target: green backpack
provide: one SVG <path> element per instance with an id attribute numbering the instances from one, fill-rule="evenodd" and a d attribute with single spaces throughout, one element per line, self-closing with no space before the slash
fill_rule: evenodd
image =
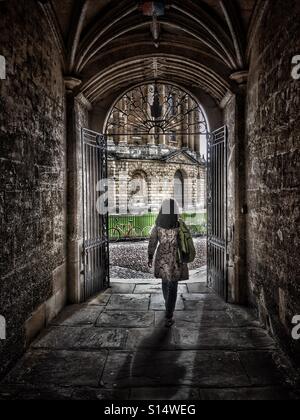
<path id="1" fill-rule="evenodd" d="M 179 238 L 178 257 L 178 261 L 183 264 L 187 264 L 191 263 L 195 260 L 196 256 L 196 251 L 191 233 L 184 221 L 181 218 L 179 221 Z"/>

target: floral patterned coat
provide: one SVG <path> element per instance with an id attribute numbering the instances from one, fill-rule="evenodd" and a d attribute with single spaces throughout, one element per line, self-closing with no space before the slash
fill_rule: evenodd
<path id="1" fill-rule="evenodd" d="M 178 240 L 179 228 L 171 229 L 164 229 L 156 226 L 153 230 L 151 234 L 148 251 L 149 256 L 149 260 L 153 260 L 156 251 L 155 266 L 155 277 L 163 280 L 164 281 L 175 281 L 175 282 L 187 280 L 189 279 L 189 270 L 187 264 L 181 264 L 177 262 L 178 246 Z"/>

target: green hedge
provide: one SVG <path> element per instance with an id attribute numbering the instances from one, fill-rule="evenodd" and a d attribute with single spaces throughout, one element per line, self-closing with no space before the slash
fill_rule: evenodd
<path id="1" fill-rule="evenodd" d="M 111 239 L 117 239 L 117 236 L 120 236 L 120 239 L 131 238 L 148 238 L 151 230 L 155 223 L 158 214 L 149 214 L 145 215 L 109 215 L 109 227 Z M 206 235 L 207 226 L 207 217 L 206 213 L 196 213 L 194 214 L 186 213 L 182 215 L 182 217 L 190 228 L 194 235 Z"/>

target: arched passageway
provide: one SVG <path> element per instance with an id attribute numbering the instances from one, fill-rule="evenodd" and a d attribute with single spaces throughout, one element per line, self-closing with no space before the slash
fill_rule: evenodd
<path id="1" fill-rule="evenodd" d="M 106 223 L 101 240 L 98 239 L 98 232 L 88 228 L 95 225 L 93 221 L 95 213 L 93 204 L 87 206 L 84 217 L 84 239 L 83 243 L 84 267 L 84 294 L 81 299 L 88 299 L 98 288 L 107 286 L 109 274 L 109 261 L 103 250 L 104 242 L 108 248 L 109 239 L 114 242 L 121 240 L 149 238 L 163 199 L 174 198 L 178 192 L 178 178 L 174 184 L 174 177 L 178 170 L 187 174 L 185 181 L 186 188 L 179 202 L 184 219 L 190 221 L 190 228 L 197 233 L 207 234 L 208 244 L 208 284 L 226 300 L 228 300 L 227 249 L 227 130 L 224 126 L 209 133 L 209 123 L 203 109 L 196 98 L 182 88 L 155 80 L 154 82 L 137 86 L 119 97 L 112 106 L 105 120 L 105 135 L 93 133 L 94 139 L 93 152 L 101 161 L 101 166 L 107 168 L 102 175 L 112 177 L 108 180 L 107 204 L 103 212 L 106 216 L 102 220 Z M 129 191 L 127 180 L 131 169 L 151 170 L 153 176 L 149 174 L 151 190 L 150 198 L 143 208 L 139 207 Z M 82 141 L 84 146 L 82 159 L 89 164 L 83 167 L 85 171 L 93 166 L 90 154 L 90 134 L 83 130 Z M 95 180 L 100 178 L 92 175 L 89 182 L 84 182 L 84 197 L 95 197 Z M 104 276 L 103 281 L 99 284 L 97 257 L 97 251 L 101 257 L 100 262 Z M 201 155 L 201 144 L 204 138 L 207 157 Z M 106 140 L 106 150 L 103 154 L 103 145 L 98 144 L 100 138 Z M 205 205 L 201 200 L 208 196 L 207 215 L 204 211 Z M 207 194 L 203 182 L 208 179 Z M 105 195 L 106 188 L 97 190 Z M 142 217 L 134 217 L 137 211 Z M 114 199 L 111 206 L 110 199 L 111 195 Z M 102 201 L 100 194 L 97 200 Z M 198 184 L 199 179 L 203 184 Z"/>
<path id="2" fill-rule="evenodd" d="M 130 275 L 130 278 L 144 276 L 153 277 L 153 272 L 149 269 L 145 252 L 146 244 L 140 240 L 148 240 L 163 201 L 168 198 L 177 199 L 184 218 L 194 235 L 198 252 L 196 260 L 191 268 L 198 269 L 206 265 L 206 234 L 207 228 L 206 197 L 207 161 L 206 153 L 209 124 L 205 111 L 194 96 L 183 88 L 176 85 L 156 80 L 149 83 L 138 85 L 121 94 L 112 105 L 105 119 L 104 128 L 107 137 L 109 185 L 109 221 L 108 238 L 111 242 L 110 252 L 111 278 Z M 182 174 L 182 185 L 178 185 L 178 174 Z"/>

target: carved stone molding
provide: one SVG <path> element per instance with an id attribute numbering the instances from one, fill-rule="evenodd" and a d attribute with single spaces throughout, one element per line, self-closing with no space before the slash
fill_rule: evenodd
<path id="1" fill-rule="evenodd" d="M 64 68 L 66 61 L 66 57 L 67 55 L 65 46 L 63 38 L 59 24 L 57 20 L 57 18 L 53 9 L 52 3 L 48 0 L 39 0 L 38 3 L 42 9 L 44 13 L 49 25 L 52 32 L 58 49 L 61 55 L 61 59 Z"/>
<path id="2" fill-rule="evenodd" d="M 247 84 L 249 73 L 249 71 L 240 71 L 233 73 L 230 77 L 230 79 L 234 81 L 239 85 L 243 85 Z"/>
<path id="3" fill-rule="evenodd" d="M 93 107 L 92 105 L 84 95 L 85 94 L 81 93 L 76 96 L 76 100 L 85 108 L 89 111 L 90 111 L 94 108 Z"/>
<path id="4" fill-rule="evenodd" d="M 75 92 L 74 91 L 74 90 L 81 86 L 82 82 L 81 80 L 75 77 L 70 76 L 66 76 L 64 80 L 65 82 L 65 86 L 67 91 Z"/>
<path id="5" fill-rule="evenodd" d="M 248 34 L 248 42 L 246 54 L 247 59 L 249 62 L 250 58 L 251 52 L 256 39 L 257 32 L 261 23 L 263 18 L 269 9 L 270 7 L 270 0 L 258 0 L 255 7 L 249 29 Z"/>
<path id="6" fill-rule="evenodd" d="M 233 92 L 229 91 L 228 91 L 221 101 L 220 103 L 220 107 L 221 109 L 225 109 L 225 108 L 229 102 L 233 97 L 234 96 Z"/>

